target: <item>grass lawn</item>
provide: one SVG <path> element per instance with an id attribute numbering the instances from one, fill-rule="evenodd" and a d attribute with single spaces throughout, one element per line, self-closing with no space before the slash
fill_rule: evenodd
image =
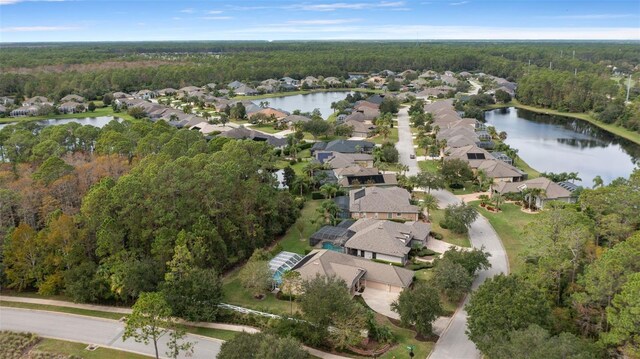
<path id="1" fill-rule="evenodd" d="M 115 313 L 92 310 L 51 305 L 36 304 L 30 303 L 13 302 L 7 301 L 0 301 L 0 306 L 16 308 L 39 310 L 56 312 L 80 315 L 86 316 L 95 317 L 118 320 L 125 315 L 121 313 Z"/>
<path id="2" fill-rule="evenodd" d="M 279 169 L 283 169 L 288 166 L 292 167 L 292 168 L 296 174 L 297 175 L 303 175 L 304 173 L 303 169 L 304 167 L 307 163 L 307 161 L 296 162 L 295 164 L 291 165 L 289 161 L 285 160 L 277 160 L 275 164 L 275 166 Z"/>
<path id="3" fill-rule="evenodd" d="M 524 227 L 536 219 L 537 214 L 530 214 L 522 212 L 519 206 L 511 203 L 506 203 L 501 206 L 501 212 L 497 213 L 490 212 L 479 206 L 480 201 L 474 201 L 469 203 L 478 209 L 479 213 L 487 218 L 500 237 L 507 253 L 511 272 L 517 272 L 523 264 L 522 260 L 519 256 L 527 244 L 523 239 L 521 232 Z"/>
<path id="4" fill-rule="evenodd" d="M 550 109 L 536 107 L 522 104 L 515 99 L 513 101 L 505 104 L 498 104 L 490 106 L 490 108 L 514 107 L 528 110 L 534 112 L 567 117 L 580 119 L 591 123 L 609 132 L 629 140 L 638 144 L 640 144 L 640 133 L 629 130 L 620 126 L 604 123 L 594 118 L 591 114 L 585 113 L 575 113 L 558 111 Z"/>
<path id="5" fill-rule="evenodd" d="M 290 304 L 288 301 L 278 300 L 274 295 L 270 293 L 262 300 L 257 300 L 247 291 L 242 286 L 238 277 L 239 269 L 228 275 L 223 281 L 224 302 L 276 314 L 290 314 Z M 308 238 L 317 230 L 317 224 L 311 223 L 319 216 L 316 210 L 320 205 L 323 200 L 308 200 L 301 212 L 300 216 L 296 222 L 278 242 L 278 244 L 284 251 L 288 251 L 304 255 L 306 250 L 310 250 L 311 248 L 308 243 Z M 298 227 L 303 225 L 303 231 L 301 237 Z M 294 313 L 297 309 L 297 305 L 294 301 L 293 306 Z"/>
<path id="6" fill-rule="evenodd" d="M 150 358 L 146 356 L 129 352 L 106 348 L 99 348 L 94 351 L 86 350 L 87 344 L 58 340 L 54 339 L 42 338 L 33 348 L 31 352 L 32 354 L 36 351 L 49 353 L 62 354 L 70 356 L 72 355 L 76 357 L 88 359 L 135 359 Z"/>
<path id="7" fill-rule="evenodd" d="M 440 161 L 436 160 L 427 160 L 423 161 L 419 161 L 418 164 L 419 168 L 423 171 L 428 172 L 437 172 L 439 171 Z"/>
<path id="8" fill-rule="evenodd" d="M 540 172 L 539 172 L 528 165 L 522 158 L 518 157 L 515 163 L 515 166 L 528 174 L 528 179 L 532 179 L 540 177 Z"/>
<path id="9" fill-rule="evenodd" d="M 382 136 L 378 135 L 369 139 L 368 140 L 377 144 L 382 144 L 386 142 L 397 143 L 398 141 L 398 129 L 396 125 L 395 127 L 390 129 L 391 130 L 389 136 L 385 140 Z"/>
<path id="10" fill-rule="evenodd" d="M 317 230 L 318 225 L 311 222 L 314 221 L 318 218 L 319 214 L 316 209 L 320 207 L 323 200 L 308 200 L 305 204 L 298 219 L 294 225 L 290 227 L 286 234 L 277 242 L 284 250 L 304 255 L 305 251 L 311 249 L 308 243 L 308 238 Z M 303 226 L 302 237 L 300 234 L 298 227 Z"/>
<path id="11" fill-rule="evenodd" d="M 289 301 L 281 300 L 277 299 L 274 294 L 270 293 L 267 294 L 264 299 L 260 300 L 255 299 L 251 293 L 249 292 L 242 286 L 238 277 L 239 270 L 236 270 L 223 279 L 223 284 L 224 302 L 230 304 L 236 305 L 256 310 L 282 315 L 287 315 L 291 314 Z M 298 310 L 298 306 L 296 302 L 293 302 L 293 309 L 294 313 Z"/>
<path id="12" fill-rule="evenodd" d="M 458 304 L 459 303 L 455 302 L 449 301 L 447 297 L 441 294 L 440 299 L 443 310 L 446 312 L 445 315 L 453 315 L 453 314 L 457 308 Z M 433 278 L 434 274 L 433 269 L 423 269 L 415 272 L 416 280 L 423 281 L 427 281 Z"/>
<path id="13" fill-rule="evenodd" d="M 93 112 L 89 112 L 69 114 L 51 115 L 43 116 L 21 117 L 14 117 L 0 118 L 0 123 L 11 123 L 36 121 L 50 119 L 58 119 L 81 118 L 95 117 L 112 116 L 117 117 L 128 120 L 133 120 L 133 118 L 125 112 L 114 113 L 112 108 L 109 105 L 108 107 L 98 108 Z"/>
<path id="14" fill-rule="evenodd" d="M 260 131 L 271 134 L 280 132 L 283 130 L 278 130 L 273 128 L 273 125 L 255 125 L 250 127 L 252 129 Z"/>
<path id="15" fill-rule="evenodd" d="M 398 339 L 398 344 L 385 353 L 380 358 L 390 359 L 395 358 L 409 358 L 409 352 L 407 349 L 408 346 L 414 346 L 414 350 L 415 358 L 426 358 L 433 349 L 435 343 L 429 341 L 423 342 L 415 339 L 416 333 L 412 330 L 396 326 L 386 317 L 376 313 L 375 315 L 377 323 L 389 326 Z"/>
<path id="16" fill-rule="evenodd" d="M 432 232 L 437 232 L 443 235 L 443 241 L 452 244 L 464 247 L 471 247 L 470 241 L 468 235 L 469 234 L 461 234 L 455 233 L 447 229 L 440 228 L 440 223 L 444 218 L 444 209 L 437 209 L 439 210 L 431 211 L 430 213 L 432 228 Z"/>

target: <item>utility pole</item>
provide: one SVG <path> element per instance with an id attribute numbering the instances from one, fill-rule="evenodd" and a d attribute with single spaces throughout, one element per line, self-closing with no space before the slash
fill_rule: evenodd
<path id="1" fill-rule="evenodd" d="M 626 102 L 629 102 L 630 91 L 631 83 L 631 75 L 630 73 L 628 80 L 627 89 Z"/>

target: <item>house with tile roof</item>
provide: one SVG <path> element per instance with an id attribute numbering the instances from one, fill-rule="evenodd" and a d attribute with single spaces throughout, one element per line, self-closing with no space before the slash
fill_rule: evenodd
<path id="1" fill-rule="evenodd" d="M 366 187 L 361 189 L 356 189 L 349 191 L 349 211 L 354 219 L 366 218 L 381 219 L 402 219 L 416 222 L 419 218 L 420 208 L 410 203 L 411 195 L 406 189 L 398 187 L 390 187 L 386 188 L 378 187 Z"/>
<path id="2" fill-rule="evenodd" d="M 309 280 L 313 279 L 317 276 L 335 276 L 343 280 L 352 295 L 366 287 L 384 290 L 390 292 L 398 293 L 410 286 L 413 281 L 414 276 L 414 272 L 400 267 L 375 262 L 371 260 L 342 253 L 330 250 L 314 250 L 295 265 L 292 270 L 299 272 L 301 280 Z"/>
<path id="3" fill-rule="evenodd" d="M 421 248 L 425 246 L 431 229 L 430 224 L 416 221 L 401 223 L 385 220 L 377 220 L 369 218 L 361 218 L 349 227 L 349 230 L 355 233 L 344 243 L 345 253 L 369 259 L 376 259 L 405 265 L 409 257 L 409 253 L 412 248 Z"/>
<path id="4" fill-rule="evenodd" d="M 543 190 L 542 195 L 535 197 L 535 207 L 542 209 L 547 202 L 552 201 L 560 201 L 568 203 L 576 203 L 577 199 L 573 194 L 574 186 L 569 186 L 562 183 L 556 183 L 545 177 L 541 177 L 533 179 L 527 180 L 520 182 L 499 182 L 491 186 L 491 192 L 496 193 L 503 194 L 523 192 L 527 190 L 527 189 L 536 188 Z"/>

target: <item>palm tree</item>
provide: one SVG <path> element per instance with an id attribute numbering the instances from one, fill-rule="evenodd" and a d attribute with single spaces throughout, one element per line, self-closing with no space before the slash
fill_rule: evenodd
<path id="1" fill-rule="evenodd" d="M 504 202 L 504 198 L 502 194 L 498 192 L 495 192 L 492 197 L 492 200 L 495 202 L 496 208 L 499 212 L 500 208 L 500 205 Z"/>
<path id="2" fill-rule="evenodd" d="M 326 224 L 327 220 L 330 225 L 335 226 L 337 223 L 338 216 L 340 212 L 340 207 L 332 200 L 326 200 L 322 202 L 321 207 L 317 209 L 322 215 Z"/>
<path id="3" fill-rule="evenodd" d="M 430 194 L 426 193 L 423 198 L 421 205 L 422 210 L 426 210 L 427 214 L 427 218 L 430 222 L 430 211 L 438 209 L 438 201 L 436 197 Z"/>
<path id="4" fill-rule="evenodd" d="M 301 197 L 305 191 L 308 191 L 311 186 L 311 180 L 309 177 L 302 175 L 304 176 L 296 176 L 292 186 L 296 191 L 299 190 L 300 194 Z"/>
<path id="5" fill-rule="evenodd" d="M 600 175 L 597 175 L 597 176 L 593 178 L 593 183 L 594 183 L 593 187 L 594 189 L 600 187 L 602 187 L 604 184 L 603 180 Z"/>
<path id="6" fill-rule="evenodd" d="M 573 184 L 577 179 L 577 181 L 581 181 L 582 179 L 578 176 L 578 172 L 570 172 L 568 175 L 567 179 L 571 181 Z"/>
<path id="7" fill-rule="evenodd" d="M 294 292 L 298 291 L 301 283 L 301 276 L 299 272 L 291 270 L 286 270 L 282 275 L 282 290 L 289 296 L 290 308 L 290 312 L 292 316 L 293 314 L 292 299 Z"/>
<path id="8" fill-rule="evenodd" d="M 540 188 L 528 188 L 522 191 L 523 194 L 523 198 L 527 201 L 528 207 L 529 209 L 533 211 L 534 203 L 535 199 L 538 198 L 542 198 L 546 197 L 546 193 L 544 189 Z"/>
<path id="9" fill-rule="evenodd" d="M 480 171 L 479 169 L 476 175 L 476 178 L 478 185 L 480 188 L 480 190 L 483 190 L 484 187 L 487 183 L 489 178 L 488 177 L 485 171 L 481 169 Z"/>
<path id="10" fill-rule="evenodd" d="M 322 192 L 325 197 L 329 199 L 333 198 L 339 189 L 337 184 L 325 183 L 327 184 L 322 185 L 319 190 Z"/>

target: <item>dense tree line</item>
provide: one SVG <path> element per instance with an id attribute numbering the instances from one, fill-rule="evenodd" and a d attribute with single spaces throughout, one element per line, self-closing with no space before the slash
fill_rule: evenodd
<path id="1" fill-rule="evenodd" d="M 266 246 L 289 227 L 298 215 L 298 208 L 289 192 L 277 190 L 272 172 L 275 158 L 273 149 L 262 143 L 218 138 L 208 142 L 198 131 L 176 130 L 162 121 L 155 123 L 141 121 L 120 123 L 113 121 L 101 129 L 73 124 L 41 128 L 33 123 L 6 127 L 0 131 L 0 153 L 6 162 L 0 166 L 0 215 L 3 238 L 3 283 L 18 290 L 35 289 L 47 294 L 62 293 L 80 301 L 132 300 L 141 292 L 163 290 L 168 300 L 183 317 L 202 318 L 211 314 L 189 313 L 185 305 L 185 294 L 215 288 L 216 273 L 250 256 L 254 249 Z M 191 295 L 191 300 L 202 300 Z"/>
<path id="2" fill-rule="evenodd" d="M 523 230 L 523 235 L 530 244 L 524 255 L 524 268 L 508 276 L 499 276 L 485 282 L 472 297 L 467 308 L 469 316 L 468 335 L 484 353 L 493 358 L 519 357 L 523 340 L 530 340 L 527 351 L 550 358 L 567 358 L 636 357 L 640 354 L 639 329 L 640 320 L 637 294 L 639 290 L 640 254 L 640 171 L 636 171 L 627 179 L 617 179 L 607 186 L 583 190 L 577 204 L 553 203 Z"/>

